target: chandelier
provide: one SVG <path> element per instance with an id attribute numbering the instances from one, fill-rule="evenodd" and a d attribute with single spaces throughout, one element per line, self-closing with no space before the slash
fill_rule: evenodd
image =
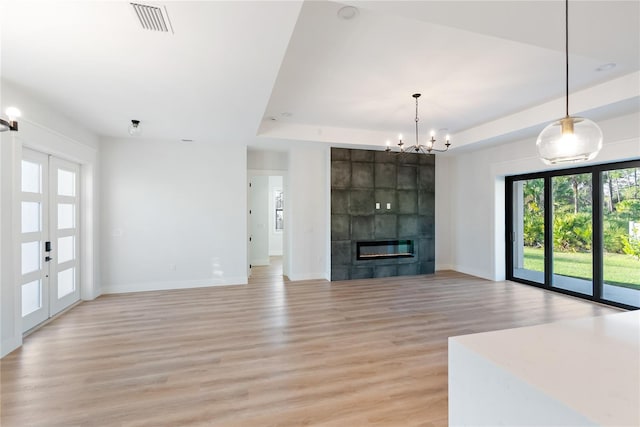
<path id="1" fill-rule="evenodd" d="M 565 0 L 565 85 L 566 89 L 565 106 L 565 117 L 546 126 L 537 138 L 536 144 L 539 155 L 544 163 L 549 165 L 587 161 L 596 157 L 602 147 L 603 135 L 597 124 L 586 118 L 569 116 L 569 65 L 568 42 L 568 0 Z"/>
<path id="2" fill-rule="evenodd" d="M 444 152 L 448 150 L 450 146 L 450 136 L 446 134 L 445 141 L 445 149 L 438 149 L 434 148 L 435 143 L 437 142 L 435 138 L 435 132 L 431 131 L 430 137 L 425 144 L 420 144 L 419 140 L 418 121 L 419 123 L 418 110 L 418 99 L 421 95 L 420 92 L 412 95 L 415 100 L 416 109 L 415 118 L 415 144 L 406 147 L 402 139 L 402 135 L 399 136 L 399 152 L 395 153 L 400 154 L 413 152 L 417 153 L 430 154 L 433 152 Z M 387 141 L 385 152 L 392 152 L 391 146 L 389 141 Z"/>

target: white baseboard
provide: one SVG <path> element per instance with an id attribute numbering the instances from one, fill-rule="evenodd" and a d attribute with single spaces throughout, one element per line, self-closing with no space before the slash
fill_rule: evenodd
<path id="1" fill-rule="evenodd" d="M 269 256 L 283 256 L 283 252 L 281 251 L 275 251 L 271 253 L 269 253 Z"/>
<path id="2" fill-rule="evenodd" d="M 270 259 L 268 258 L 264 259 L 262 259 L 252 260 L 251 263 L 252 266 L 266 266 L 270 265 Z"/>
<path id="3" fill-rule="evenodd" d="M 222 279 L 209 279 L 181 281 L 153 282 L 135 283 L 120 285 L 102 285 L 102 294 L 111 294 L 136 292 L 184 289 L 219 286 L 246 285 L 248 282 L 247 276 L 242 277 L 229 277 Z"/>
<path id="4" fill-rule="evenodd" d="M 327 280 L 326 275 L 326 273 L 311 273 L 307 274 L 303 274 L 297 275 L 298 274 L 290 275 L 288 277 L 291 282 L 292 281 L 316 280 Z"/>
<path id="5" fill-rule="evenodd" d="M 483 271 L 473 268 L 462 267 L 462 266 L 457 265 L 452 267 L 452 269 L 458 272 L 474 276 L 488 280 L 495 281 L 493 277 L 485 271 Z"/>
<path id="6" fill-rule="evenodd" d="M 22 336 L 18 337 L 13 337 L 0 341 L 0 358 L 2 358 L 18 348 L 22 345 Z"/>
<path id="7" fill-rule="evenodd" d="M 454 270 L 454 266 L 450 264 L 436 264 L 435 266 L 435 270 L 437 271 L 450 270 Z"/>

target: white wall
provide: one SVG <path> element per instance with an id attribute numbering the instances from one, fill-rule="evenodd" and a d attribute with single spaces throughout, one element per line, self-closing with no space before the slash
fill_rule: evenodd
<path id="1" fill-rule="evenodd" d="M 288 277 L 292 280 L 329 279 L 330 275 L 328 264 L 330 257 L 328 241 L 330 232 L 329 223 L 330 189 L 328 171 L 330 148 L 324 144 L 299 143 L 292 146 L 289 152 L 289 174 L 285 191 L 285 229 L 290 230 L 285 236 L 285 256 L 288 260 Z"/>
<path id="2" fill-rule="evenodd" d="M 288 156 L 287 151 L 259 150 L 254 149 L 250 149 L 247 153 L 247 168 L 251 170 L 262 171 L 266 171 L 269 173 L 278 174 L 278 171 L 286 171 L 288 168 Z"/>
<path id="3" fill-rule="evenodd" d="M 445 155 L 436 155 L 435 170 L 435 180 L 436 184 L 435 199 L 435 241 L 436 261 L 435 270 L 449 270 L 453 269 L 452 251 L 452 244 L 451 240 L 452 232 L 452 223 L 451 218 L 452 214 L 450 205 L 451 199 L 451 173 L 452 157 L 449 154 Z"/>
<path id="4" fill-rule="evenodd" d="M 2 80 L 0 110 L 4 111 L 8 106 L 15 106 L 22 111 L 18 132 L 4 132 L 0 138 L 0 186 L 2 191 L 0 217 L 0 310 L 1 328 L 0 355 L 4 356 L 22 343 L 21 293 L 20 284 L 20 207 L 19 202 L 20 166 L 23 146 L 81 164 L 81 175 L 80 272 L 81 276 L 80 289 L 82 299 L 92 299 L 100 294 L 98 238 L 99 224 L 97 165 L 99 141 L 97 136 L 85 130 L 74 121 L 58 113 L 59 109 L 50 107 L 23 88 Z"/>
<path id="5" fill-rule="evenodd" d="M 270 265 L 269 256 L 270 223 L 269 194 L 269 176 L 256 175 L 250 177 L 251 187 L 249 190 L 250 195 L 249 199 L 251 212 L 249 220 L 251 241 L 249 242 L 250 262 L 252 266 Z"/>
<path id="6" fill-rule="evenodd" d="M 452 265 L 455 270 L 493 280 L 503 280 L 505 276 L 505 231 L 504 176 L 551 169 L 538 160 L 534 137 L 526 140 L 515 141 L 492 147 L 457 153 L 447 161 L 448 171 L 437 168 L 445 163 L 437 162 L 436 194 L 438 198 L 436 205 L 436 234 L 438 255 L 443 257 L 441 262 Z M 603 163 L 640 157 L 640 114 L 633 114 L 598 122 L 604 132 L 604 147 L 593 163 Z M 450 215 L 451 226 L 449 232 L 450 249 L 440 244 L 447 239 L 445 229 L 438 229 L 438 219 Z M 446 252 L 450 250 L 450 261 L 446 260 Z"/>
<path id="7" fill-rule="evenodd" d="M 183 144 L 178 142 L 137 139 L 105 139 L 102 143 L 101 161 L 103 185 L 102 204 L 104 213 L 102 250 L 103 270 L 103 291 L 109 293 L 247 283 L 247 233 L 246 146 L 232 143 L 221 146 L 204 143 Z"/>

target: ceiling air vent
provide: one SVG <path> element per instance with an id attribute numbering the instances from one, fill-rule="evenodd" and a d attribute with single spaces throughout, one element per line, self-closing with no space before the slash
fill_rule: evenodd
<path id="1" fill-rule="evenodd" d="M 174 33 L 165 7 L 160 7 L 135 3 L 131 3 L 132 6 L 143 28 L 149 30 L 163 32 L 169 32 Z"/>

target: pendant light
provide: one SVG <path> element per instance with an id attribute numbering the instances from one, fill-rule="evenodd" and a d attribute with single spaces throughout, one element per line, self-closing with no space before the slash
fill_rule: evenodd
<path id="1" fill-rule="evenodd" d="M 544 163 L 551 165 L 587 161 L 596 157 L 602 147 L 603 135 L 597 124 L 590 120 L 582 117 L 569 116 L 569 64 L 568 41 L 568 0 L 565 0 L 565 57 L 566 71 L 565 76 L 566 90 L 565 117 L 546 126 L 538 136 L 536 144 L 539 155 Z"/>

